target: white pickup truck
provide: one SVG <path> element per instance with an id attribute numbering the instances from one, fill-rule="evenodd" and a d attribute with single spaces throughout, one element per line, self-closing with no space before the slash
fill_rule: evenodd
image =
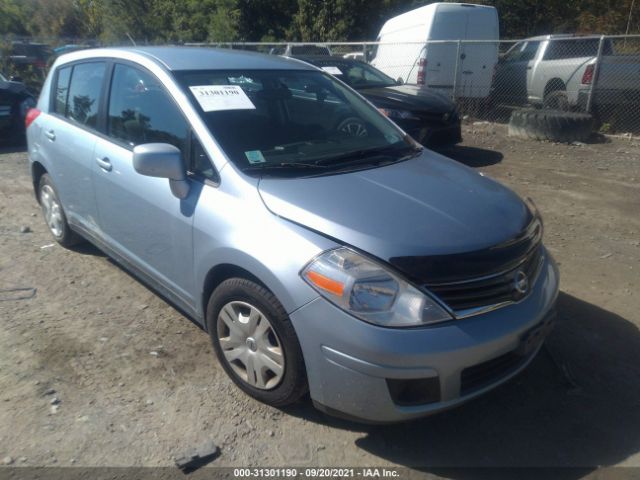
<path id="1" fill-rule="evenodd" d="M 640 55 L 635 47 L 636 54 L 616 52 L 614 41 L 609 38 L 603 38 L 598 62 L 601 36 L 589 36 L 549 35 L 530 38 L 517 43 L 504 54 L 496 67 L 492 90 L 492 98 L 495 103 L 506 105 L 518 105 L 529 104 L 557 110 L 586 110 L 591 93 L 592 106 L 599 108 L 631 103 L 640 104 Z"/>

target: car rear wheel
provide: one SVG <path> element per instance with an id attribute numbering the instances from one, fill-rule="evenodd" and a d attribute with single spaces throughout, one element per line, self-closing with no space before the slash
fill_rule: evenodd
<path id="1" fill-rule="evenodd" d="M 555 110 L 567 112 L 571 110 L 568 99 L 567 92 L 562 90 L 557 90 L 549 93 L 544 97 L 543 104 L 543 108 L 551 110 Z"/>
<path id="2" fill-rule="evenodd" d="M 285 310 L 275 296 L 265 288 L 250 280 L 239 278 L 232 278 L 221 283 L 211 295 L 207 310 L 207 326 L 217 358 L 228 375 L 241 389 L 254 398 L 273 406 L 284 406 L 295 402 L 307 392 L 306 369 L 297 337 Z"/>
<path id="3" fill-rule="evenodd" d="M 69 247 L 81 242 L 82 238 L 70 229 L 63 208 L 56 190 L 48 174 L 43 174 L 40 179 L 39 183 L 38 196 L 45 220 L 50 232 L 58 243 L 65 247 Z"/>

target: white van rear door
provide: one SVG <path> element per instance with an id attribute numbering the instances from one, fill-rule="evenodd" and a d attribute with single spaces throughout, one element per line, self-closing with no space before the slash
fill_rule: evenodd
<path id="1" fill-rule="evenodd" d="M 494 69 L 498 60 L 498 26 L 495 10 L 474 8 L 468 7 L 467 12 L 466 34 L 463 38 L 468 39 L 461 44 L 460 61 L 458 69 L 458 79 L 455 96 L 471 98 L 486 98 L 490 92 Z"/>
<path id="2" fill-rule="evenodd" d="M 453 90 L 456 67 L 456 59 L 458 51 L 458 39 L 465 39 L 467 24 L 467 15 L 463 12 L 437 12 L 432 25 L 426 48 L 426 86 L 436 89 L 445 90 L 447 94 L 451 94 Z"/>

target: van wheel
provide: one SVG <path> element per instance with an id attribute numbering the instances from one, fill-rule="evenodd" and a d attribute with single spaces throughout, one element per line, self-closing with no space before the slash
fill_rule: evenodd
<path id="1" fill-rule="evenodd" d="M 57 242 L 64 247 L 70 247 L 84 241 L 81 237 L 70 229 L 61 203 L 56 190 L 49 175 L 45 173 L 40 177 L 38 192 L 38 198 L 49 230 Z"/>
<path id="2" fill-rule="evenodd" d="M 274 295 L 263 287 L 249 280 L 240 278 L 232 278 L 221 283 L 212 294 L 208 303 L 206 322 L 217 358 L 228 375 L 244 392 L 264 403 L 277 407 L 286 406 L 299 400 L 308 390 L 304 361 L 296 333 L 283 307 Z"/>

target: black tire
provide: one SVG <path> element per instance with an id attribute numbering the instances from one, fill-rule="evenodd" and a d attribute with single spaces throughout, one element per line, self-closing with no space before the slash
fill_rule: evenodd
<path id="1" fill-rule="evenodd" d="M 255 282 L 242 278 L 231 278 L 221 283 L 213 292 L 208 303 L 206 315 L 206 323 L 217 358 L 227 374 L 239 388 L 249 395 L 264 403 L 277 407 L 289 405 L 299 400 L 308 390 L 305 365 L 298 338 L 285 310 L 275 296 L 268 290 Z M 284 358 L 284 372 L 278 384 L 269 389 L 260 389 L 251 385 L 237 374 L 224 356 L 218 333 L 218 318 L 223 307 L 231 302 L 244 302 L 258 309 L 268 320 L 279 341 Z"/>
<path id="2" fill-rule="evenodd" d="M 60 207 L 61 225 L 59 234 L 56 234 L 49 224 L 47 224 L 50 232 L 56 241 L 63 247 L 68 248 L 84 241 L 84 239 L 72 230 L 69 225 L 56 189 L 49 175 L 45 173 L 41 176 L 38 187 L 38 199 L 46 219 L 46 209 L 42 202 L 44 188 L 48 187 L 55 200 Z"/>
<path id="3" fill-rule="evenodd" d="M 512 111 L 509 123 L 509 136 L 519 138 L 551 141 L 565 143 L 570 143 L 576 141 L 586 141 L 591 136 L 594 126 L 594 120 L 591 115 L 583 113 L 577 113 L 549 110 L 523 109 Z"/>
<path id="4" fill-rule="evenodd" d="M 543 108 L 550 110 L 557 110 L 567 112 L 571 110 L 567 94 L 567 92 L 563 90 L 558 90 L 547 93 L 543 100 Z"/>

